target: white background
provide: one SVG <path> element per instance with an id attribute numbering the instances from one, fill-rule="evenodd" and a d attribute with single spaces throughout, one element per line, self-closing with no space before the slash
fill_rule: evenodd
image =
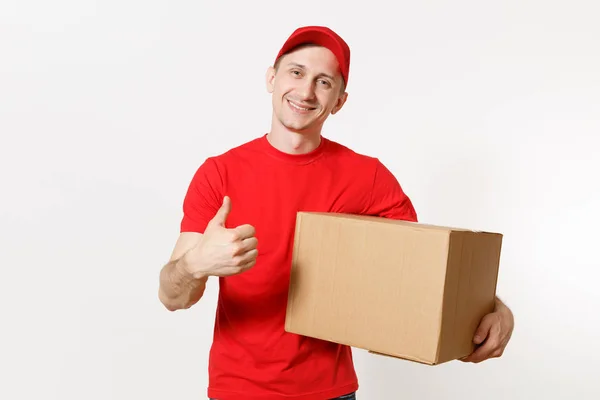
<path id="1" fill-rule="evenodd" d="M 394 172 L 425 222 L 496 231 L 505 234 L 498 293 L 514 311 L 517 328 L 503 358 L 478 364 L 450 363 L 434 367 L 380 357 L 356 349 L 356 363 L 361 385 L 359 399 L 600 399 L 598 378 L 600 352 L 598 231 L 600 196 L 599 162 L 600 98 L 600 8 L 596 1 L 408 1 L 383 3 L 250 1 L 228 2 L 186 1 L 1 1 L 0 6 L 0 250 L 1 262 L 0 399 L 205 399 L 207 361 L 218 288 L 212 280 L 204 300 L 188 311 L 170 313 L 157 301 L 158 272 L 169 256 L 178 234 L 183 196 L 193 173 L 204 159 L 267 132 L 270 125 L 270 101 L 263 76 L 285 38 L 299 25 L 321 24 L 333 27 L 353 48 L 348 104 L 325 125 L 325 136 L 380 159 Z"/>

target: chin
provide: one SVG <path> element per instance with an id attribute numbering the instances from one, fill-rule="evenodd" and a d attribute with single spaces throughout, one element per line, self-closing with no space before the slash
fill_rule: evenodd
<path id="1" fill-rule="evenodd" d="M 310 125 L 300 124 L 287 124 L 285 123 L 283 124 L 285 128 L 291 131 L 293 131 L 299 134 L 305 134 L 309 133 L 309 131 Z"/>
<path id="2" fill-rule="evenodd" d="M 308 130 L 314 125 L 314 121 L 300 121 L 294 118 L 288 118 L 282 117 L 284 118 L 279 118 L 280 123 L 287 129 L 299 133 L 303 133 Z"/>

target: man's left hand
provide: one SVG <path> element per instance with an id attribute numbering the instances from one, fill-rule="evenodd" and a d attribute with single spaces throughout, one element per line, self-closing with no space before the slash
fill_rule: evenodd
<path id="1" fill-rule="evenodd" d="M 514 326 L 514 319 L 511 310 L 497 298 L 494 311 L 483 318 L 480 323 L 474 335 L 473 341 L 477 347 L 473 353 L 459 360 L 476 363 L 492 358 L 501 357 L 511 337 Z"/>

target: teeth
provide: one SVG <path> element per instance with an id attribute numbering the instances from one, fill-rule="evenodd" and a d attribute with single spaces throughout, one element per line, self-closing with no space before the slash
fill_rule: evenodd
<path id="1" fill-rule="evenodd" d="M 290 101 L 288 101 L 290 105 L 291 105 L 295 108 L 299 110 L 305 111 L 309 111 L 311 109 L 307 108 L 300 107 L 296 105 Z"/>

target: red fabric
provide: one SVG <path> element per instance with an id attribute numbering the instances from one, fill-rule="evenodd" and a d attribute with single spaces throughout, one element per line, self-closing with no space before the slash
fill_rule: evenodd
<path id="1" fill-rule="evenodd" d="M 416 214 L 411 202 L 389 170 L 376 159 L 358 154 L 339 144 L 324 138 L 318 148 L 309 154 L 291 155 L 278 151 L 262 136 L 218 156 L 207 159 L 195 173 L 184 201 L 184 216 L 181 223 L 181 231 L 202 232 L 221 205 L 223 196 L 231 196 L 232 208 L 226 225 L 229 229 L 246 222 L 255 226 L 259 253 L 257 264 L 251 269 L 239 275 L 219 279 L 220 286 L 213 344 L 210 351 L 208 396 L 224 400 L 278 400 L 321 400 L 335 397 L 357 390 L 358 386 L 350 347 L 288 333 L 284 329 L 295 220 L 297 211 L 317 211 L 377 215 L 392 218 L 416 221 Z"/>
<path id="2" fill-rule="evenodd" d="M 310 43 L 319 45 L 328 48 L 336 57 L 338 61 L 342 76 L 346 85 L 348 84 L 350 61 L 350 50 L 348 44 L 339 35 L 329 28 L 321 26 L 305 26 L 297 29 L 289 36 L 276 57 L 276 60 L 284 54 L 292 50 L 299 45 Z"/>

